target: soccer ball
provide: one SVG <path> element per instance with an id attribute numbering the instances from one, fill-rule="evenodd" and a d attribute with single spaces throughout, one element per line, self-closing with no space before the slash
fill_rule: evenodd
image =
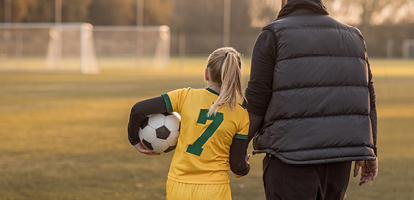
<path id="1" fill-rule="evenodd" d="M 143 145 L 152 151 L 156 153 L 166 153 L 170 152 L 175 149 L 178 140 L 180 128 L 180 121 L 178 113 L 171 114 L 167 113 L 160 114 L 155 114 L 147 116 L 144 120 L 139 130 L 139 137 Z"/>

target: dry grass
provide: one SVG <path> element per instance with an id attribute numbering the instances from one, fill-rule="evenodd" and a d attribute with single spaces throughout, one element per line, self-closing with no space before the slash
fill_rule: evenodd
<path id="1" fill-rule="evenodd" d="M 188 59 L 184 68 L 177 65 L 165 70 L 125 70 L 103 69 L 103 73 L 96 75 L 83 75 L 72 73 L 0 73 L 0 199 L 161 199 L 165 199 L 165 183 L 172 154 L 150 157 L 138 153 L 128 142 L 126 128 L 128 121 L 129 110 L 136 101 L 156 96 L 174 89 L 190 86 L 196 88 L 204 87 L 202 75 L 205 58 L 200 59 Z M 379 122 L 379 138 L 378 143 L 380 167 L 379 177 L 375 181 L 361 187 L 357 186 L 358 178 L 351 178 L 346 199 L 413 199 L 414 173 L 410 168 L 414 163 L 413 147 L 414 95 L 412 91 L 414 84 L 414 61 L 389 60 L 371 60 L 377 94 Z M 265 199 L 261 179 L 261 165 L 262 155 L 254 155 L 251 161 L 252 171 L 248 176 L 240 179 L 231 178 L 233 199 Z M 246 79 L 249 71 L 248 66 L 245 71 Z"/>

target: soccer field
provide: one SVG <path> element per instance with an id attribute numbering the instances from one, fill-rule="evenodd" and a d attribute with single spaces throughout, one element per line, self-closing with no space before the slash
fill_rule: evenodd
<path id="1" fill-rule="evenodd" d="M 126 69 L 102 68 L 101 74 L 91 75 L 84 75 L 77 73 L 36 73 L 0 72 L 0 199 L 137 199 L 144 200 L 165 199 L 165 184 L 172 154 L 164 154 L 160 156 L 148 156 L 141 154 L 130 145 L 127 138 L 127 126 L 130 109 L 137 101 L 160 95 L 174 89 L 186 87 L 203 88 L 203 67 L 207 58 L 195 59 L 186 58 L 184 68 L 178 59 L 172 60 L 170 69 Z M 357 178 L 351 177 L 346 199 L 357 200 L 374 199 L 378 200 L 401 199 L 414 199 L 414 172 L 411 168 L 414 164 L 414 122 L 414 60 L 380 60 L 372 59 L 371 64 L 377 97 L 378 117 L 378 135 L 379 175 L 376 180 L 359 187 Z M 265 199 L 261 176 L 263 155 L 254 155 L 251 160 L 251 171 L 249 175 L 240 179 L 230 178 L 233 200 L 248 200 Z M 246 85 L 249 72 L 248 59 L 246 59 L 245 80 Z"/>

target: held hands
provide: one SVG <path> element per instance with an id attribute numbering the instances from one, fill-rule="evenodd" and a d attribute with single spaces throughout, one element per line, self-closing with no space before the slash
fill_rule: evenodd
<path id="1" fill-rule="evenodd" d="M 247 164 L 251 164 L 249 163 L 250 161 L 251 155 L 249 154 L 247 154 L 245 158 Z"/>
<path id="2" fill-rule="evenodd" d="M 147 155 L 160 155 L 160 153 L 155 153 L 150 150 L 146 147 L 140 142 L 137 144 L 133 146 L 140 152 Z"/>
<path id="3" fill-rule="evenodd" d="M 360 186 L 370 180 L 374 180 L 377 176 L 378 172 L 378 157 L 376 160 L 372 161 L 355 161 L 354 173 L 354 177 L 355 177 L 359 174 L 358 173 L 361 166 L 361 175 L 359 184 Z"/>
<path id="4" fill-rule="evenodd" d="M 248 154 L 245 156 L 245 160 L 248 165 L 251 157 L 251 156 L 252 155 Z M 244 176 L 242 175 L 238 175 L 233 173 L 233 174 L 236 178 L 240 178 Z"/>

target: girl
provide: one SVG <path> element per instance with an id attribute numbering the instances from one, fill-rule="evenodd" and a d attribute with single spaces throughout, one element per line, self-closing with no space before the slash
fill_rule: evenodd
<path id="1" fill-rule="evenodd" d="M 230 168 L 237 178 L 245 175 L 250 171 L 249 161 L 250 155 L 246 156 L 247 144 L 247 138 L 249 127 L 249 117 L 246 109 L 238 103 L 238 98 L 245 99 L 242 91 L 241 62 L 240 54 L 234 49 L 230 47 L 224 47 L 216 50 L 209 56 L 205 70 L 205 79 L 208 88 L 202 89 L 196 89 L 188 88 L 175 90 L 155 98 L 139 102 L 134 105 L 131 111 L 128 129 L 129 140 L 134 147 L 142 153 L 149 155 L 156 155 L 141 144 L 138 135 L 138 130 L 145 116 L 151 114 L 176 111 L 181 115 L 181 129 L 176 148 L 171 163 L 167 183 L 167 200 L 184 199 L 217 199 L 222 200 L 231 199 L 228 171 Z"/>

